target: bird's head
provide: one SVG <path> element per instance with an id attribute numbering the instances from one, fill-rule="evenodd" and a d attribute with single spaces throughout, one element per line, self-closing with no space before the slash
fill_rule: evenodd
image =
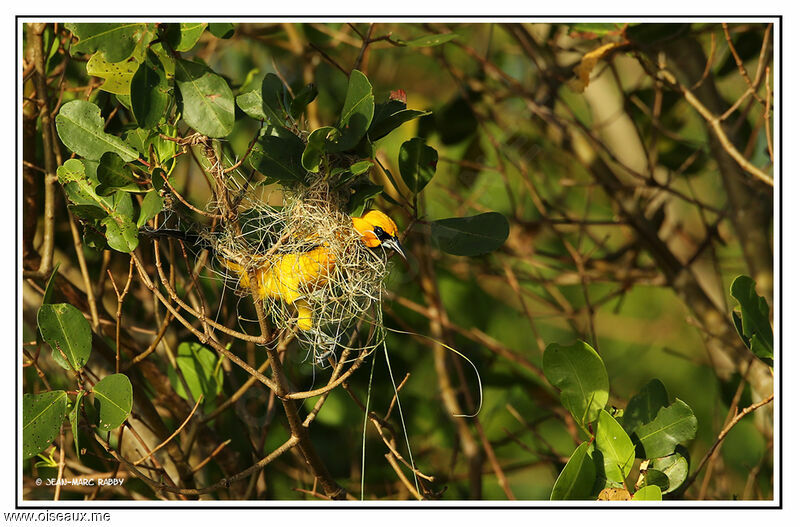
<path id="1" fill-rule="evenodd" d="M 361 234 L 363 243 L 368 247 L 372 248 L 380 246 L 393 249 L 405 259 L 406 257 L 398 238 L 398 228 L 394 221 L 385 214 L 377 210 L 368 210 L 361 216 L 352 218 L 354 228 Z"/>

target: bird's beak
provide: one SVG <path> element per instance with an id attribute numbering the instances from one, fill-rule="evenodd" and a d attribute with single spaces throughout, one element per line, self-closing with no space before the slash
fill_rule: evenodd
<path id="1" fill-rule="evenodd" d="M 402 256 L 404 260 L 407 260 L 405 253 L 397 237 L 393 237 L 381 243 L 384 247 L 393 249 L 396 252 L 401 256 Z"/>

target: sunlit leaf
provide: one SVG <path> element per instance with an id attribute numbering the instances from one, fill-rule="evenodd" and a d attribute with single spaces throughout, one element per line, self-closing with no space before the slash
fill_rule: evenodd
<path id="1" fill-rule="evenodd" d="M 65 391 L 58 390 L 36 394 L 24 394 L 22 398 L 22 417 L 23 431 L 22 454 L 23 459 L 31 458 L 48 447 L 58 434 L 67 412 L 68 399 Z"/>
<path id="2" fill-rule="evenodd" d="M 131 83 L 133 90 L 131 94 L 131 107 L 134 115 L 140 127 L 150 129 L 156 127 L 161 119 L 165 117 L 165 113 L 169 102 L 169 86 L 163 64 L 152 51 L 148 51 L 146 60 L 139 68 L 133 77 Z"/>
<path id="3" fill-rule="evenodd" d="M 597 423 L 596 440 L 596 448 L 603 452 L 603 457 L 606 477 L 612 481 L 623 482 L 632 469 L 635 456 L 635 447 L 621 425 L 605 410 L 600 410 Z"/>
<path id="4" fill-rule="evenodd" d="M 662 494 L 661 490 L 658 486 L 654 485 L 649 485 L 640 489 L 633 495 L 631 499 L 635 501 L 643 500 L 648 501 L 662 501 Z"/>
<path id="5" fill-rule="evenodd" d="M 106 376 L 93 386 L 92 391 L 98 415 L 98 430 L 106 432 L 113 430 L 121 425 L 130 414 L 133 403 L 133 389 L 129 379 L 123 374 L 119 373 Z"/>
<path id="6" fill-rule="evenodd" d="M 55 119 L 57 131 L 60 139 L 68 148 L 77 154 L 88 159 L 97 160 L 106 152 L 114 152 L 126 161 L 131 161 L 138 157 L 138 153 L 132 148 L 117 137 L 106 133 L 104 129 L 105 124 L 99 109 L 95 104 L 81 100 L 73 100 L 63 105 Z"/>
<path id="7" fill-rule="evenodd" d="M 608 400 L 609 380 L 604 363 L 595 350 L 587 343 L 579 341 L 569 346 L 565 346 L 555 343 L 548 345 L 543 354 L 543 371 L 549 382 L 561 391 L 561 402 L 570 412 L 579 424 L 583 426 L 596 420 L 600 412 L 605 406 Z"/>
<path id="8" fill-rule="evenodd" d="M 210 137 L 225 137 L 232 131 L 234 122 L 234 101 L 232 92 L 226 81 L 207 67 L 201 64 L 180 59 L 176 61 L 175 79 L 183 101 L 183 118 L 186 123 L 197 131 Z"/>
<path id="9" fill-rule="evenodd" d="M 102 51 L 109 62 L 120 62 L 131 56 L 135 49 L 138 41 L 147 29 L 146 24 L 142 23 L 66 23 L 65 27 L 80 39 L 71 48 L 71 52 L 92 53 L 98 50 Z"/>
<path id="10" fill-rule="evenodd" d="M 90 75 L 102 78 L 106 81 L 100 87 L 100 89 L 116 94 L 125 95 L 131 94 L 131 85 L 132 79 L 139 68 L 139 63 L 133 56 L 127 59 L 117 63 L 107 62 L 102 52 L 96 52 L 89 60 L 86 65 L 87 73 Z"/>
<path id="11" fill-rule="evenodd" d="M 42 337 L 52 349 L 52 357 L 62 368 L 79 370 L 86 364 L 91 352 L 91 327 L 79 309 L 69 304 L 63 303 L 61 304 L 45 304 L 40 307 L 37 314 L 37 321 Z"/>
<path id="12" fill-rule="evenodd" d="M 340 136 L 330 143 L 328 147 L 328 152 L 339 152 L 352 149 L 359 143 L 366 133 L 372 121 L 375 108 L 372 87 L 366 76 L 358 70 L 353 70 L 350 75 L 345 101 L 337 128 L 340 132 Z"/>
<path id="13" fill-rule="evenodd" d="M 584 442 L 576 448 L 566 465 L 558 477 L 551 492 L 550 500 L 575 500 L 590 499 L 594 484 L 595 478 L 595 469 L 593 460 L 587 451 L 589 447 L 588 443 Z"/>
<path id="14" fill-rule="evenodd" d="M 641 452 L 637 453 L 638 457 L 649 459 L 666 456 L 672 454 L 678 444 L 694 438 L 697 431 L 697 420 L 689 406 L 677 398 L 674 403 L 668 407 L 660 409 L 655 419 L 648 423 L 636 427 L 632 436 L 633 441 Z"/>

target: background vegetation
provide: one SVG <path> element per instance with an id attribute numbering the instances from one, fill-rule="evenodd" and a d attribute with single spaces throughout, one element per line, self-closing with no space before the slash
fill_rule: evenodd
<path id="1" fill-rule="evenodd" d="M 772 499 L 773 489 L 771 329 L 773 249 L 772 26 L 761 24 L 549 24 L 190 23 L 162 25 L 140 24 L 114 43 L 92 44 L 93 28 L 36 23 L 25 27 L 23 60 L 23 387 L 28 418 L 48 411 L 49 421 L 33 420 L 24 444 L 24 499 L 118 499 L 314 499 L 360 496 L 361 449 L 367 385 L 373 378 L 362 490 L 366 499 L 472 499 L 629 498 L 637 488 L 653 488 L 662 499 Z M 288 86 L 295 100 L 312 99 L 296 118 L 305 131 L 339 123 L 353 68 L 366 74 L 377 104 L 406 99 L 408 109 L 424 110 L 356 156 L 365 160 L 374 203 L 399 223 L 409 263 L 394 259 L 383 305 L 386 326 L 409 333 L 387 333 L 387 349 L 399 388 L 403 422 L 381 354 L 371 375 L 369 359 L 327 394 L 298 401 L 308 437 L 298 437 L 291 413 L 276 396 L 264 347 L 217 332 L 219 349 L 197 339 L 208 328 L 179 308 L 159 283 L 152 241 L 126 226 L 142 227 L 166 207 L 209 227 L 206 204 L 217 197 L 208 148 L 222 159 L 217 172 L 259 153 L 252 140 L 270 108 L 261 98 L 270 72 Z M 58 116 L 70 101 L 89 101 L 102 111 L 100 117 L 77 117 L 97 134 L 115 136 L 119 162 L 103 158 L 108 209 L 127 217 L 115 230 L 112 215 L 79 208 L 66 183 L 86 177 L 71 158 L 99 159 L 75 145 Z M 160 246 L 170 285 L 189 308 L 218 313 L 221 325 L 240 330 L 236 315 L 256 319 L 252 302 L 223 292 L 202 254 L 165 241 Z M 232 89 L 234 119 L 215 134 L 206 120 L 192 121 L 186 78 L 168 69 L 164 42 L 182 59 L 202 62 Z M 510 225 L 506 242 L 489 254 L 457 256 L 438 243 L 430 221 L 499 211 Z M 642 453 L 641 429 L 666 405 L 697 422 L 666 449 Z M 288 382 L 298 390 L 325 385 L 340 369 L 316 368 L 290 340 L 279 350 Z M 570 400 L 570 381 L 560 377 L 544 351 L 580 354 L 581 374 L 595 373 L 600 399 Z M 622 424 L 638 459 L 605 466 L 604 480 L 582 460 L 596 448 L 609 458 L 602 436 Z M 436 149 L 435 174 L 410 173 L 397 159 L 414 136 Z M 36 486 L 36 477 L 125 477 L 124 485 L 83 487 L 76 485 Z M 470 368 L 444 345 L 468 355 L 481 373 L 483 406 L 477 417 L 463 417 L 477 408 L 478 386 Z M 579 492 L 554 484 L 570 458 L 574 477 L 593 483 Z M 124 172 L 126 150 L 146 161 L 122 182 L 108 175 Z M 745 278 L 735 300 L 730 285 L 742 273 L 754 278 L 758 296 Z M 658 402 L 638 424 L 630 415 L 646 401 Z M 160 90 L 175 106 L 135 96 Z M 418 472 L 415 486 L 404 438 L 403 423 Z M 190 319 L 184 324 L 163 306 L 169 304 Z M 133 197 L 127 212 L 118 207 L 123 194 Z M 730 315 L 741 306 L 744 329 Z"/>

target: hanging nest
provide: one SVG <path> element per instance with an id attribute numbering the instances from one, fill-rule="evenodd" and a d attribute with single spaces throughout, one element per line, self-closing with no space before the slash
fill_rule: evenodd
<path id="1" fill-rule="evenodd" d="M 382 249 L 371 249 L 365 246 L 346 211 L 349 189 L 335 189 L 321 177 L 304 186 L 283 189 L 276 201 L 275 191 L 259 197 L 252 192 L 238 194 L 237 221 L 224 222 L 220 231 L 214 233 L 210 240 L 217 262 L 217 270 L 239 295 L 249 295 L 256 291 L 273 326 L 283 334 L 291 332 L 317 363 L 333 352 L 346 349 L 358 355 L 368 353 L 381 344 L 385 336 L 381 307 L 383 281 L 387 273 L 387 259 Z M 251 278 L 256 279 L 256 288 L 251 287 Z"/>

